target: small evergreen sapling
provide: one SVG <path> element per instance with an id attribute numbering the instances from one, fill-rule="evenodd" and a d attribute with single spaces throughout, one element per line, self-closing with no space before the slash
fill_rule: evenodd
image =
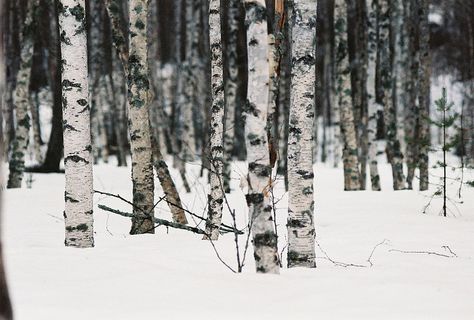
<path id="1" fill-rule="evenodd" d="M 448 201 L 454 205 L 457 203 L 447 194 L 448 180 L 454 183 L 460 183 L 460 189 L 463 184 L 471 185 L 471 182 L 463 182 L 462 178 L 464 167 L 464 163 L 462 160 L 460 166 L 453 166 L 449 164 L 447 158 L 448 154 L 453 152 L 458 146 L 460 142 L 459 134 L 449 134 L 452 132 L 457 131 L 457 121 L 460 115 L 453 109 L 454 105 L 452 102 L 448 102 L 446 89 L 442 88 L 442 97 L 435 101 L 437 113 L 441 115 L 439 120 L 430 120 L 431 123 L 441 129 L 442 135 L 441 147 L 437 149 L 432 149 L 433 152 L 442 152 L 442 159 L 437 161 L 433 168 L 442 168 L 443 170 L 442 176 L 437 176 L 440 178 L 440 182 L 435 185 L 436 189 L 427 205 L 425 207 L 423 212 L 424 214 L 434 198 L 442 198 L 443 204 L 441 214 L 446 218 L 448 209 L 447 205 Z M 447 171 L 449 168 L 454 173 L 461 171 L 460 175 L 453 177 L 452 175 L 448 176 Z M 459 190 L 458 195 L 461 199 L 461 193 Z M 462 204 L 462 200 L 457 202 Z"/>

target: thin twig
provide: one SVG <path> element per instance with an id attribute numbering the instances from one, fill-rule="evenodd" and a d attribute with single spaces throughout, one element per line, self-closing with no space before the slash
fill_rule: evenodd
<path id="1" fill-rule="evenodd" d="M 367 261 L 370 265 L 371 268 L 373 265 L 373 264 L 371 260 L 372 257 L 376 249 L 380 246 L 388 242 L 387 238 L 386 240 L 385 238 L 383 241 L 379 243 L 375 246 L 374 247 L 371 252 L 367 260 Z"/>
<path id="2" fill-rule="evenodd" d="M 456 256 L 454 255 L 448 255 L 431 251 L 408 251 L 396 249 L 390 249 L 389 252 L 397 252 L 409 254 L 419 254 L 434 255 L 448 258 L 452 258 Z"/>

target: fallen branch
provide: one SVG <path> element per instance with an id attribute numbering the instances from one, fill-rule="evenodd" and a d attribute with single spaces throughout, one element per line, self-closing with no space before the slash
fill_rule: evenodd
<path id="1" fill-rule="evenodd" d="M 161 196 L 155 204 L 153 208 L 154 209 L 157 205 L 159 202 L 164 201 L 168 204 L 176 207 L 183 210 L 187 213 L 203 221 L 204 221 L 208 220 L 176 204 L 171 202 L 166 199 L 166 196 Z M 124 198 L 118 194 L 114 194 L 106 192 L 95 190 L 94 191 L 94 192 L 100 194 L 117 198 L 125 202 L 133 207 L 138 209 L 139 210 L 148 215 L 149 214 L 140 208 L 135 206 L 134 205 L 131 201 L 130 201 Z M 234 228 L 228 225 L 222 223 L 219 229 L 221 233 L 226 233 L 231 232 L 233 233 L 244 234 L 244 232 L 240 230 Z"/>
<path id="2" fill-rule="evenodd" d="M 396 249 L 390 249 L 389 252 L 397 252 L 409 254 L 419 254 L 434 255 L 449 258 L 457 257 L 458 256 L 454 254 L 448 255 L 431 251 L 408 251 Z"/>
<path id="3" fill-rule="evenodd" d="M 99 203 L 98 207 L 103 210 L 106 211 L 126 217 L 133 218 L 146 218 L 154 220 L 152 221 L 160 225 L 162 225 L 173 228 L 185 230 L 195 233 L 200 234 L 205 234 L 205 231 L 198 228 L 193 227 L 186 225 L 154 217 L 147 216 L 140 214 L 134 214 L 126 212 L 111 208 L 107 206 L 100 204 Z"/>
<path id="4" fill-rule="evenodd" d="M 334 264 L 334 265 L 344 267 L 357 267 L 361 268 L 368 267 L 365 265 L 357 264 L 347 263 L 336 261 L 330 258 L 324 249 L 323 250 L 319 243 L 315 240 L 316 245 L 317 245 L 320 250 L 325 256 L 326 257 L 322 257 L 322 258 L 327 260 Z"/>

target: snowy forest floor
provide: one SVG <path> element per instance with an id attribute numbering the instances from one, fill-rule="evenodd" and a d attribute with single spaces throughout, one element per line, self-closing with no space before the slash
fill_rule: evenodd
<path id="1" fill-rule="evenodd" d="M 209 242 L 201 240 L 201 236 L 183 231 L 158 227 L 155 235 L 129 236 L 129 219 L 99 210 L 97 203 L 130 212 L 131 208 L 120 200 L 100 195 L 95 195 L 95 249 L 64 248 L 64 226 L 62 217 L 64 193 L 64 176 L 59 174 L 33 175 L 32 189 L 8 190 L 4 191 L 4 246 L 8 278 L 17 319 L 207 319 L 453 319 L 473 319 L 474 312 L 474 189 L 465 187 L 463 191 L 464 204 L 450 205 L 451 212 L 448 218 L 440 217 L 441 201 L 435 200 L 425 215 L 422 210 L 433 192 L 403 191 L 393 192 L 391 186 L 391 169 L 380 156 L 380 168 L 383 192 L 343 192 L 343 171 L 323 164 L 316 164 L 315 200 L 317 240 L 317 269 L 282 269 L 280 276 L 255 274 L 252 251 L 250 246 L 243 274 L 233 274 L 218 259 Z M 95 166 L 95 189 L 118 194 L 131 199 L 130 168 L 118 168 L 111 164 Z M 185 194 L 177 171 L 172 170 L 187 209 L 205 216 L 206 198 L 206 180 L 198 178 L 200 166 L 188 164 L 188 176 L 193 192 Z M 235 162 L 234 167 L 233 192 L 228 197 L 230 205 L 235 210 L 239 226 L 243 228 L 247 222 L 245 196 L 239 187 L 240 177 L 246 173 L 245 164 Z M 282 180 L 277 180 L 275 190 L 278 220 L 279 250 L 285 247 L 286 201 Z M 233 234 L 225 234 L 216 244 L 221 257 L 231 266 L 236 267 Z M 169 209 L 161 202 L 155 213 L 157 217 L 170 219 Z M 396 250 L 434 252 L 450 257 L 421 253 L 403 253 Z M 322 250 L 334 261 L 365 266 L 343 266 L 328 260 Z M 449 188 L 452 199 L 456 198 L 458 183 Z M 230 215 L 226 212 L 224 222 L 232 224 Z M 157 182 L 156 196 L 163 194 Z M 468 179 L 473 180 L 474 173 L 467 172 Z M 241 236 L 241 250 L 246 236 Z M 191 225 L 197 224 L 188 216 Z"/>

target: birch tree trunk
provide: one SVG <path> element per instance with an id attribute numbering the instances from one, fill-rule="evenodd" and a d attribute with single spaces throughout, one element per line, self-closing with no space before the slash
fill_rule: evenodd
<path id="1" fill-rule="evenodd" d="M 147 57 L 147 0 L 129 0 L 129 7 L 130 20 L 129 27 L 128 90 L 129 127 L 132 167 L 133 197 L 133 202 L 134 206 L 133 213 L 137 215 L 147 214 L 150 218 L 132 218 L 131 234 L 154 233 L 153 213 L 154 201 L 154 180 L 153 173 L 151 140 L 148 104 L 148 97 L 149 87 Z"/>
<path id="2" fill-rule="evenodd" d="M 28 2 L 26 17 L 21 32 L 21 42 L 20 65 L 17 76 L 16 85 L 14 93 L 14 99 L 16 122 L 16 128 L 14 140 L 12 142 L 11 156 L 9 163 L 9 175 L 7 188 L 21 188 L 22 180 L 25 167 L 25 157 L 27 150 L 29 138 L 30 118 L 28 111 L 30 107 L 30 103 L 29 88 L 31 76 L 32 63 L 34 47 L 34 13 L 38 5 L 38 0 Z"/>
<path id="3" fill-rule="evenodd" d="M 61 38 L 62 84 L 63 120 L 65 182 L 65 245 L 83 248 L 94 247 L 93 228 L 93 193 L 92 154 L 90 124 L 90 110 L 88 98 L 87 44 L 86 35 L 85 0 L 60 0 L 59 5 L 59 22 Z"/>
<path id="4" fill-rule="evenodd" d="M 401 146 L 401 150 L 404 155 L 406 154 L 405 123 L 404 119 L 405 113 L 405 108 L 407 103 L 405 87 L 406 89 L 407 74 L 409 73 L 408 64 L 408 53 L 409 51 L 407 37 L 407 24 L 405 10 L 410 10 L 404 5 L 405 0 L 396 0 L 392 6 L 394 13 L 394 26 L 393 30 L 395 31 L 394 40 L 394 62 L 395 100 L 397 119 L 397 135 L 399 138 Z"/>
<path id="5" fill-rule="evenodd" d="M 396 111 L 393 104 L 393 85 L 391 59 L 389 42 L 390 22 L 389 0 L 379 0 L 379 43 L 378 49 L 379 49 L 381 69 L 381 82 L 384 93 L 383 97 L 384 107 L 384 113 L 385 131 L 387 143 L 387 153 L 392 167 L 393 185 L 394 190 L 400 190 L 405 189 L 405 178 L 403 172 L 403 155 L 401 152 L 401 146 L 397 136 Z"/>
<path id="6" fill-rule="evenodd" d="M 33 137 L 32 149 L 33 151 L 34 157 L 37 163 L 40 164 L 42 163 L 43 159 L 41 151 L 41 146 L 43 143 L 41 136 L 41 128 L 39 118 L 39 114 L 40 102 L 45 100 L 42 99 L 40 100 L 40 96 L 42 97 L 44 94 L 49 95 L 48 89 L 44 89 L 39 92 L 36 92 L 30 99 L 30 106 L 31 122 Z"/>
<path id="7" fill-rule="evenodd" d="M 197 81 L 198 65 L 196 62 L 198 52 L 199 36 L 195 33 L 198 27 L 198 23 L 200 6 L 198 0 L 186 0 L 186 40 L 185 45 L 186 58 L 183 66 L 184 80 L 184 85 L 182 93 L 184 98 L 183 104 L 181 106 L 182 119 L 181 158 L 184 161 L 194 161 L 196 154 L 196 143 L 193 112 L 194 105 L 197 100 Z"/>
<path id="8" fill-rule="evenodd" d="M 223 142 L 224 120 L 224 92 L 223 71 L 222 48 L 221 43 L 222 39 L 221 34 L 220 0 L 209 0 L 209 17 L 211 60 L 211 76 L 212 100 L 210 130 L 210 149 L 211 153 L 210 164 L 210 187 L 208 217 L 206 225 L 206 232 L 211 240 L 217 240 L 219 236 L 219 228 L 221 223 L 224 192 L 223 185 L 223 161 L 224 153 Z"/>
<path id="9" fill-rule="evenodd" d="M 419 120 L 420 122 L 417 140 L 420 145 L 419 152 L 418 162 L 420 173 L 420 191 L 428 190 L 429 186 L 429 172 L 428 174 L 429 162 L 430 132 L 429 112 L 430 108 L 430 86 L 431 68 L 430 45 L 430 35 L 428 15 L 429 15 L 429 0 L 419 0 L 420 3 L 418 13 L 419 17 L 418 20 L 420 25 L 419 29 L 420 53 L 420 77 L 420 91 L 418 96 L 420 112 Z"/>
<path id="10" fill-rule="evenodd" d="M 377 39 L 377 0 L 367 0 L 368 20 L 368 55 L 367 82 L 368 108 L 368 156 L 372 191 L 381 191 L 380 182 L 380 177 L 378 171 L 378 165 L 377 156 L 378 144 L 376 136 L 377 130 L 377 116 L 378 110 L 382 108 L 376 103 L 376 67 Z"/>
<path id="11" fill-rule="evenodd" d="M 245 0 L 247 35 L 248 65 L 248 85 L 247 100 L 244 112 L 245 122 L 245 131 L 248 167 L 248 192 L 246 198 L 249 209 L 251 230 L 253 237 L 254 254 L 257 272 L 264 273 L 279 273 L 279 262 L 277 246 L 277 239 L 274 228 L 272 210 L 270 202 L 270 191 L 272 187 L 270 162 L 266 126 L 267 122 L 269 79 L 270 81 L 268 57 L 266 9 L 264 0 Z"/>
<path id="12" fill-rule="evenodd" d="M 338 103 L 340 114 L 341 133 L 344 143 L 343 155 L 344 173 L 344 189 L 348 191 L 360 190 L 360 179 L 358 153 L 357 138 L 352 105 L 351 100 L 351 78 L 349 62 L 348 45 L 347 36 L 348 38 L 347 25 L 347 7 L 346 0 L 336 0 L 335 5 L 335 36 L 336 58 L 336 72 L 337 76 L 336 83 L 336 90 L 338 97 Z"/>
<path id="13" fill-rule="evenodd" d="M 238 86 L 239 70 L 237 62 L 238 56 L 237 46 L 238 41 L 240 6 L 240 0 L 230 0 L 228 6 L 228 22 L 226 54 L 228 70 L 228 74 L 225 84 L 225 120 L 224 143 L 224 152 L 225 156 L 224 167 L 224 188 L 226 193 L 230 193 L 231 168 L 233 148 L 234 148 L 234 139 L 235 111 L 237 104 L 237 94 Z"/>
<path id="14" fill-rule="evenodd" d="M 13 314 L 5 272 L 3 255 L 2 244 L 2 238 L 0 235 L 0 319 L 9 320 L 13 319 Z M 4 42 L 0 40 L 0 102 L 3 107 L 5 102 L 6 77 L 4 47 Z M 4 20 L 7 13 L 5 1 L 0 0 L 0 20 Z M 1 212 L 3 204 L 2 191 L 0 188 L 0 234 L 3 234 L 3 221 Z M 2 169 L 3 163 L 3 140 L 4 136 L 0 137 L 0 170 Z M 2 24 L 0 27 L 0 35 L 3 36 L 5 31 Z M 3 186 L 3 178 L 0 182 Z"/>
<path id="15" fill-rule="evenodd" d="M 316 50 L 315 46 L 316 40 L 316 0 L 292 0 L 293 5 L 291 21 L 291 58 L 292 64 L 290 97 L 291 101 L 288 147 L 288 169 L 289 193 L 288 220 L 287 224 L 288 232 L 288 267 L 316 267 L 315 254 L 314 200 L 313 189 L 314 176 L 313 167 L 313 125 L 315 114 L 314 98 L 315 94 L 315 60 Z"/>
<path id="16" fill-rule="evenodd" d="M 407 142 L 406 150 L 407 150 L 406 158 L 407 170 L 407 188 L 412 189 L 412 184 L 416 167 L 419 148 L 416 139 L 419 128 L 419 107 L 418 103 L 419 81 L 419 52 L 418 31 L 417 0 L 406 0 L 406 4 L 409 8 L 406 12 L 406 17 L 408 26 L 409 56 L 408 60 L 409 70 L 409 75 L 406 83 L 407 101 L 405 117 L 405 134 Z"/>

